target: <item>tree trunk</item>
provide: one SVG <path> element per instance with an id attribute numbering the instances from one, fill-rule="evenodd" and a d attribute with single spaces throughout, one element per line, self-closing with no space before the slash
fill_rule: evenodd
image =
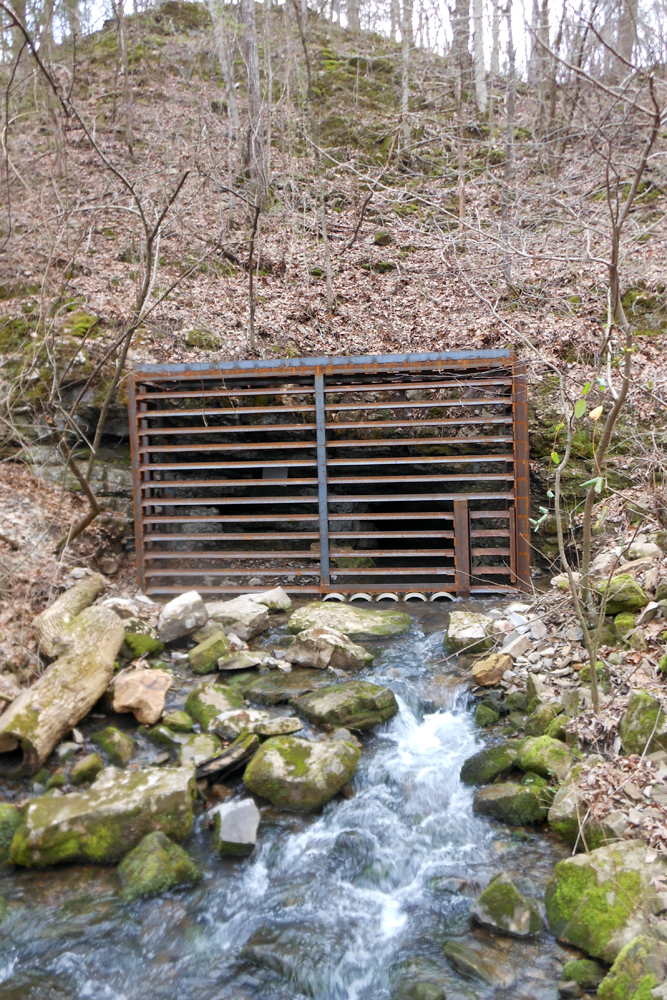
<path id="1" fill-rule="evenodd" d="M 618 25 L 617 36 L 615 48 L 621 59 L 631 62 L 634 49 L 637 39 L 638 0 L 622 0 L 621 10 Z M 627 75 L 630 69 L 618 59 L 616 66 L 616 77 L 619 81 Z"/>
<path id="2" fill-rule="evenodd" d="M 244 58 L 247 72 L 248 124 L 248 152 L 252 190 L 255 203 L 261 206 L 265 200 L 267 185 L 262 109 L 258 47 L 254 0 L 242 0 L 243 40 Z"/>
<path id="3" fill-rule="evenodd" d="M 38 640 L 40 652 L 51 659 L 60 652 L 59 636 L 75 617 L 92 604 L 98 596 L 106 591 L 106 581 L 102 575 L 96 573 L 85 577 L 64 593 L 49 607 L 34 619 L 34 626 Z"/>
<path id="4" fill-rule="evenodd" d="M 396 41 L 400 22 L 400 9 L 398 0 L 390 0 L 390 35 L 392 41 Z"/>
<path id="5" fill-rule="evenodd" d="M 470 81 L 471 62 L 470 53 L 470 0 L 455 0 L 455 4 L 452 19 L 452 67 L 455 77 L 460 77 L 462 95 L 467 91 Z"/>
<path id="6" fill-rule="evenodd" d="M 401 25 L 402 43 L 402 86 L 401 109 L 402 133 L 402 142 L 404 150 L 408 152 L 410 145 L 409 100 L 409 83 L 410 53 L 413 42 L 413 28 L 412 19 L 413 13 L 412 0 L 402 0 L 402 21 Z"/>
<path id="7" fill-rule="evenodd" d="M 550 96 L 549 86 L 551 75 L 549 71 L 550 58 L 547 50 L 550 43 L 550 33 L 548 0 L 542 0 L 538 10 L 538 41 L 535 55 L 536 59 L 538 106 L 538 118 L 537 129 L 538 133 L 544 135 L 547 130 L 549 116 Z"/>
<path id="8" fill-rule="evenodd" d="M 213 26 L 216 51 L 225 87 L 227 102 L 228 117 L 232 124 L 234 131 L 238 135 L 240 128 L 240 119 L 236 97 L 233 69 L 233 64 L 229 48 L 224 13 L 218 0 L 207 0 L 207 5 Z"/>
<path id="9" fill-rule="evenodd" d="M 346 5 L 347 21 L 347 25 L 350 30 L 356 33 L 360 32 L 359 4 L 359 0 L 347 0 Z"/>
<path id="10" fill-rule="evenodd" d="M 482 114 L 486 113 L 487 101 L 487 96 L 485 71 L 483 37 L 484 33 L 483 14 L 483 0 L 473 0 L 473 11 L 474 33 L 473 37 L 474 53 L 474 68 L 476 100 L 478 111 Z"/>
<path id="11" fill-rule="evenodd" d="M 515 52 L 513 43 L 512 24 L 512 9 L 511 0 L 507 2 L 506 18 L 508 37 L 507 44 L 508 66 L 507 95 L 507 117 L 504 174 L 501 195 L 501 235 L 503 243 L 503 267 L 505 280 L 508 288 L 513 288 L 513 281 L 511 259 L 508 243 L 509 239 L 509 214 L 511 191 L 513 180 L 513 165 L 514 147 L 513 142 L 516 84 L 515 63 Z"/>
<path id="12" fill-rule="evenodd" d="M 0 773 L 13 776 L 32 775 L 43 765 L 55 747 L 88 712 L 105 692 L 113 676 L 113 665 L 125 637 L 121 619 L 109 608 L 93 607 L 85 610 L 73 620 L 62 633 L 63 643 L 67 644 L 65 653 L 49 667 L 35 684 L 20 695 L 0 718 Z"/>

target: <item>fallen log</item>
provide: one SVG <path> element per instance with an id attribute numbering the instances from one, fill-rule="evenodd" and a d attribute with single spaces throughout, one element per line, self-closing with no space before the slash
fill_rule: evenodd
<path id="1" fill-rule="evenodd" d="M 49 607 L 36 617 L 33 624 L 36 631 L 40 650 L 45 656 L 56 657 L 60 651 L 58 639 L 64 628 L 78 615 L 93 603 L 96 598 L 106 590 L 106 579 L 98 572 L 85 577 L 64 593 Z"/>
<path id="2" fill-rule="evenodd" d="M 85 609 L 62 631 L 59 643 L 66 650 L 43 674 L 33 686 L 23 691 L 0 717 L 0 774 L 11 776 L 32 775 L 42 766 L 54 748 L 89 711 L 106 690 L 113 676 L 113 664 L 125 637 L 121 619 L 108 608 L 94 607 Z"/>

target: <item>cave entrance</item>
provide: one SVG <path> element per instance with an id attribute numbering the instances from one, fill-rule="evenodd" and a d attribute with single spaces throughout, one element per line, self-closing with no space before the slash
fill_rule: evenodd
<path id="1" fill-rule="evenodd" d="M 526 590 L 530 582 L 527 407 L 524 369 L 509 351 L 466 352 L 225 362 L 217 365 L 145 365 L 136 367 L 130 386 L 130 420 L 138 577 L 144 593 L 158 597 L 195 589 L 205 594 L 230 595 L 281 586 L 290 593 L 342 597 L 419 594 L 428 597 Z"/>

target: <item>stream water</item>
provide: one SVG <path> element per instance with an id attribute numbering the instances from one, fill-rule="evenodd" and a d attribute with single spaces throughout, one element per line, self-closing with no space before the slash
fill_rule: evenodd
<path id="1" fill-rule="evenodd" d="M 318 816 L 300 817 L 264 807 L 258 847 L 248 860 L 220 860 L 212 853 L 210 832 L 200 814 L 186 846 L 202 865 L 205 878 L 195 887 L 129 905 L 121 902 L 114 870 L 82 865 L 36 873 L 0 868 L 0 894 L 10 903 L 9 915 L 0 926 L 0 1000 L 314 1000 L 432 1000 L 439 986 L 449 998 L 497 997 L 556 1000 L 558 973 L 568 954 L 546 933 L 530 944 L 474 929 L 467 912 L 471 901 L 496 872 L 507 871 L 527 894 L 541 900 L 545 881 L 564 850 L 542 832 L 513 831 L 472 815 L 473 792 L 459 782 L 460 765 L 487 739 L 476 731 L 460 665 L 442 662 L 445 607 L 407 605 L 414 622 L 409 635 L 377 644 L 376 661 L 366 676 L 393 688 L 401 705 L 398 717 L 366 737 L 352 797 L 334 799 Z M 504 971 L 506 986 L 494 989 L 475 980 L 465 980 L 450 966 L 440 950 L 446 937 L 484 948 L 492 966 Z M 479 601 L 464 606 L 482 609 Z"/>

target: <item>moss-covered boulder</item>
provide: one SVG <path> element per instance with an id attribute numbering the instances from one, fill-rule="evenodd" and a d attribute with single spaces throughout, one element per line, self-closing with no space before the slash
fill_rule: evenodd
<path id="1" fill-rule="evenodd" d="M 4 802 L 0 804 L 0 863 L 6 861 L 9 855 L 9 851 L 12 840 L 17 830 L 24 822 L 22 813 L 14 804 Z"/>
<path id="2" fill-rule="evenodd" d="M 136 751 L 136 745 L 133 738 L 115 727 L 109 726 L 93 734 L 92 739 L 102 750 L 107 756 L 111 763 L 122 767 L 126 767 Z"/>
<path id="3" fill-rule="evenodd" d="M 555 707 L 552 703 L 542 703 L 530 714 L 526 720 L 524 729 L 527 737 L 537 737 L 545 734 L 557 715 Z"/>
<path id="4" fill-rule="evenodd" d="M 664 943 L 656 941 L 656 937 L 638 936 L 620 951 L 609 972 L 599 985 L 597 994 L 598 1000 L 650 1000 L 652 990 L 667 979 L 667 948 Z"/>
<path id="5" fill-rule="evenodd" d="M 350 742 L 341 740 L 315 742 L 291 736 L 268 739 L 257 752 L 246 769 L 243 780 L 251 791 L 267 799 L 280 808 L 296 812 L 308 812 L 320 808 L 347 784 L 355 773 L 360 757 L 360 748 Z"/>
<path id="6" fill-rule="evenodd" d="M 548 807 L 541 794 L 540 790 L 510 782 L 485 786 L 475 793 L 472 810 L 479 815 L 483 815 L 508 824 L 518 826 L 541 822 L 547 817 Z"/>
<path id="7" fill-rule="evenodd" d="M 141 771 L 122 771 L 112 767 L 104 770 L 88 791 L 71 793 L 57 797 L 46 795 L 32 800 L 26 808 L 24 824 L 16 831 L 11 844 L 9 858 L 12 863 L 31 868 L 40 868 L 66 862 L 116 863 L 148 833 L 159 830 L 176 839 L 183 839 L 190 831 L 193 819 L 192 806 L 196 793 L 193 767 L 147 768 Z"/>
<path id="8" fill-rule="evenodd" d="M 483 728 L 492 726 L 499 722 L 500 715 L 495 709 L 488 705 L 481 703 L 477 706 L 475 713 L 475 721 L 476 725 Z"/>
<path id="9" fill-rule="evenodd" d="M 549 924 L 556 937 L 607 963 L 613 963 L 623 948 L 638 936 L 650 933 L 649 920 L 662 906 L 651 880 L 664 879 L 667 875 L 667 860 L 659 859 L 651 864 L 646 862 L 646 846 L 643 841 L 635 840 L 600 848 L 585 854 L 579 854 L 558 863 L 546 888 L 545 899 Z"/>
<path id="10" fill-rule="evenodd" d="M 347 683 L 332 685 L 293 700 L 294 707 L 310 721 L 321 726 L 362 730 L 367 730 L 387 721 L 398 713 L 398 706 L 395 696 L 391 690 L 365 681 L 353 681 Z"/>
<path id="11" fill-rule="evenodd" d="M 162 724 L 175 732 L 185 733 L 192 732 L 193 728 L 193 719 L 188 713 L 182 710 L 173 710 L 163 716 Z"/>
<path id="12" fill-rule="evenodd" d="M 524 741 L 514 740 L 483 749 L 466 760 L 461 768 L 460 777 L 462 782 L 467 785 L 483 785 L 492 782 L 497 778 L 508 776 L 516 764 Z"/>
<path id="13" fill-rule="evenodd" d="M 580 783 L 581 766 L 575 765 L 570 776 L 556 792 L 549 810 L 548 819 L 550 825 L 567 843 L 581 851 L 592 850 L 619 839 L 613 827 L 614 814 L 604 821 L 600 822 L 590 815 L 586 787 Z"/>
<path id="14" fill-rule="evenodd" d="M 667 750 L 667 721 L 660 702 L 646 691 L 634 691 L 630 697 L 626 711 L 622 717 L 619 730 L 624 752 L 628 754 L 636 754 L 651 753 L 660 750 Z"/>
<path id="15" fill-rule="evenodd" d="M 535 936 L 543 929 L 543 921 L 536 904 L 524 896 L 516 887 L 507 874 L 499 874 L 483 891 L 470 908 L 470 912 L 477 923 L 491 930 L 514 937 L 523 938 Z"/>
<path id="16" fill-rule="evenodd" d="M 74 785 L 79 785 L 92 782 L 96 779 L 97 775 L 103 770 L 104 764 L 99 754 L 95 753 L 91 753 L 86 755 L 75 763 L 70 774 L 70 782 Z"/>
<path id="17" fill-rule="evenodd" d="M 249 708 L 243 708 L 221 713 L 211 725 L 211 732 L 225 740 L 234 740 L 244 732 L 256 734 L 263 737 L 286 735 L 298 732 L 303 729 L 303 724 L 297 717 L 283 715 L 265 709 Z"/>
<path id="18" fill-rule="evenodd" d="M 517 762 L 519 769 L 536 773 L 543 777 L 563 781 L 570 775 L 572 767 L 578 756 L 577 751 L 546 735 L 539 737 L 528 739 L 524 742 Z"/>
<path id="19" fill-rule="evenodd" d="M 649 603 L 649 599 L 641 587 L 628 572 L 615 575 L 609 582 L 605 581 L 601 584 L 599 590 L 607 596 L 606 614 L 614 616 L 624 612 L 638 612 Z"/>
<path id="20" fill-rule="evenodd" d="M 216 755 L 221 750 L 221 744 L 219 739 L 214 734 L 208 733 L 195 734 L 191 735 L 180 747 L 178 755 L 178 762 L 181 764 L 193 764 L 196 766 Z"/>
<path id="21" fill-rule="evenodd" d="M 599 962 L 589 959 L 576 959 L 566 963 L 562 970 L 561 981 L 568 982 L 574 982 L 583 990 L 590 992 L 596 991 L 605 974 L 605 969 Z"/>
<path id="22" fill-rule="evenodd" d="M 185 709 L 191 718 L 200 724 L 202 730 L 207 731 L 214 720 L 222 713 L 243 706 L 243 696 L 239 691 L 227 686 L 211 681 L 199 683 L 190 693 L 185 704 Z"/>
<path id="23" fill-rule="evenodd" d="M 146 734 L 151 741 L 159 746 L 163 746 L 170 750 L 179 750 L 190 738 L 191 732 L 178 732 L 163 724 L 159 724 L 147 730 Z"/>
<path id="24" fill-rule="evenodd" d="M 202 877 L 197 866 L 182 847 L 174 842 L 163 831 L 156 831 L 145 836 L 134 849 L 124 857 L 117 870 L 122 887 L 122 898 L 129 902 L 141 897 L 155 896 L 181 885 L 194 883 Z"/>
<path id="25" fill-rule="evenodd" d="M 248 700 L 264 705 L 272 705 L 289 702 L 309 692 L 331 685 L 331 675 L 319 669 L 293 669 L 290 673 L 274 670 L 258 678 L 254 675 L 250 675 L 249 679 L 242 685 L 241 689 L 244 695 Z"/>
<path id="26" fill-rule="evenodd" d="M 218 660 L 228 655 L 231 650 L 229 642 L 224 631 L 220 629 L 200 643 L 188 652 L 188 659 L 191 670 L 197 674 L 207 674 L 215 672 L 218 667 Z"/>
<path id="27" fill-rule="evenodd" d="M 617 636 L 623 637 L 634 628 L 637 616 L 629 612 L 623 612 L 615 616 L 614 622 L 614 626 Z"/>
<path id="28" fill-rule="evenodd" d="M 157 630 L 147 623 L 137 617 L 131 617 L 124 620 L 125 637 L 121 653 L 129 658 L 136 658 L 146 655 L 161 653 L 164 649 L 164 645 L 160 640 Z"/>
<path id="29" fill-rule="evenodd" d="M 449 652 L 456 652 L 464 650 L 468 652 L 479 652 L 490 648 L 494 645 L 493 630 L 493 619 L 483 614 L 465 611 L 454 611 L 450 613 L 445 638 L 445 646 Z"/>
<path id="30" fill-rule="evenodd" d="M 407 614 L 379 609 L 361 609 L 348 604 L 341 604 L 330 602 L 312 602 L 293 612 L 287 627 L 289 632 L 298 633 L 308 629 L 323 627 L 329 627 L 349 636 L 368 639 L 388 637 L 408 632 L 412 621 Z"/>

